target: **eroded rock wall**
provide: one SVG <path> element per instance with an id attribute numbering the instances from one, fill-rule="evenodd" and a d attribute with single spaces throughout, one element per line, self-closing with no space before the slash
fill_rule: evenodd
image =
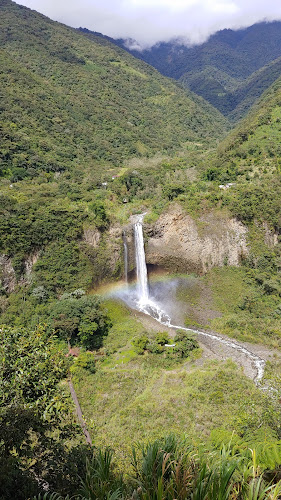
<path id="1" fill-rule="evenodd" d="M 162 214 L 155 224 L 145 226 L 146 242 L 146 260 L 148 264 L 155 264 L 179 272 L 195 272 L 200 274 L 206 273 L 210 267 L 228 265 L 238 266 L 242 259 L 248 254 L 247 239 L 247 228 L 235 219 L 230 219 L 221 214 L 209 213 L 196 221 L 190 216 L 186 214 L 180 206 L 172 206 L 167 212 Z"/>
<path id="2" fill-rule="evenodd" d="M 0 256 L 0 279 L 1 285 L 6 293 L 8 294 L 14 291 L 17 282 L 16 277 L 16 276 L 12 263 L 11 259 L 7 256 L 3 254 L 1 255 Z"/>

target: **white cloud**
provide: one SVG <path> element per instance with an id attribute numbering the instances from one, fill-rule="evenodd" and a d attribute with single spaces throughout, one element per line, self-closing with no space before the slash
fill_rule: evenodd
<path id="1" fill-rule="evenodd" d="M 168 41 L 174 38 L 183 38 L 188 43 L 199 43 L 207 39 L 209 35 L 220 29 L 227 28 L 235 29 L 248 26 L 263 20 L 281 20 L 281 2 L 277 0 L 16 0 L 20 3 L 38 11 L 54 19 L 74 27 L 85 27 L 91 30 L 100 32 L 114 38 L 130 38 L 135 39 L 140 47 L 147 48 L 161 41 Z"/>

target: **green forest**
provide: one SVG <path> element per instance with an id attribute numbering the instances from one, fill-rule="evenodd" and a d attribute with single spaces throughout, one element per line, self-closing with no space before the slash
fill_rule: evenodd
<path id="1" fill-rule="evenodd" d="M 1 80 L 0 171 L 0 500 L 107 500 L 257 500 L 281 498 L 281 239 L 281 94 L 280 55 L 276 44 L 279 22 L 247 28 L 247 34 L 221 32 L 193 50 L 191 61 L 173 61 L 183 72 L 164 76 L 151 66 L 164 48 L 162 44 L 146 63 L 100 35 L 66 26 L 8 0 L 0 0 L 0 76 Z M 234 220 L 244 232 L 246 249 L 234 266 L 225 254 L 220 265 L 209 264 L 204 254 L 200 257 L 207 271 L 183 264 L 178 254 L 153 269 L 162 273 L 157 286 L 169 279 L 182 280 L 175 293 L 183 319 L 182 328 L 175 331 L 148 318 L 108 292 L 124 281 L 124 233 L 128 238 L 129 253 L 133 252 L 130 238 L 131 216 L 145 214 L 143 224 L 145 250 L 165 227 L 161 221 L 171 212 L 195 225 L 199 240 L 206 231 L 217 247 L 223 245 L 214 221 L 208 230 L 208 220 L 222 220 L 226 229 Z M 263 380 L 258 384 L 228 352 L 215 353 L 201 341 L 198 329 L 234 340 L 266 359 Z M 213 63 L 227 54 L 226 45 L 236 35 L 233 74 Z M 200 51 L 209 54 L 206 66 L 189 67 Z M 272 50 L 263 52 L 258 42 L 264 36 L 272 37 Z M 74 387 L 81 408 L 83 424 L 78 419 L 70 385 Z M 133 282 L 136 268 L 129 254 L 128 278 Z M 212 99 L 227 88 L 223 98 Z M 180 234 L 172 235 L 180 247 Z M 91 439 L 85 440 L 85 426 Z"/>
<path id="2" fill-rule="evenodd" d="M 210 36 L 204 43 L 193 45 L 189 43 L 184 43 L 181 38 L 159 43 L 148 49 L 140 51 L 129 47 L 135 45 L 122 39 L 107 39 L 130 52 L 136 57 L 149 63 L 164 75 L 178 80 L 183 86 L 201 96 L 215 107 L 232 122 L 236 122 L 246 114 L 255 101 L 280 75 L 280 21 L 268 22 L 264 21 L 245 28 L 237 29 L 223 29 Z M 84 29 L 83 31 L 86 35 L 90 32 Z"/>

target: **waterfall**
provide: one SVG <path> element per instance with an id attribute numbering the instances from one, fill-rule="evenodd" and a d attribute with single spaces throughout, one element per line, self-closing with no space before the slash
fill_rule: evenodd
<path id="1" fill-rule="evenodd" d="M 137 279 L 136 288 L 126 286 L 126 290 L 118 292 L 120 298 L 126 302 L 129 306 L 150 316 L 163 325 L 176 330 L 183 330 L 187 332 L 191 332 L 197 334 L 200 340 L 207 338 L 224 346 L 232 349 L 248 358 L 255 369 L 256 374 L 254 380 L 258 386 L 261 382 L 264 374 L 265 364 L 265 360 L 245 346 L 230 338 L 214 333 L 195 329 L 175 324 L 170 316 L 164 309 L 162 304 L 157 302 L 153 296 L 149 296 L 148 280 L 145 256 L 142 222 L 145 214 L 136 216 L 133 216 L 135 245 L 135 254 L 137 274 Z M 128 253 L 126 233 L 123 233 L 124 253 L 124 274 L 127 281 L 128 265 Z"/>
<path id="2" fill-rule="evenodd" d="M 128 251 L 127 240 L 126 233 L 124 230 L 123 234 L 123 238 L 124 254 L 124 277 L 127 284 L 128 282 Z"/>
<path id="3" fill-rule="evenodd" d="M 195 333 L 202 338 L 209 338 L 235 350 L 246 356 L 254 365 L 256 372 L 255 381 L 257 385 L 261 382 L 264 374 L 265 362 L 261 357 L 255 354 L 245 347 L 228 338 L 224 338 L 216 334 L 185 327 L 173 324 L 171 318 L 153 298 L 149 297 L 149 293 L 147 271 L 145 257 L 143 234 L 143 230 L 142 226 L 144 214 L 138 216 L 134 225 L 135 245 L 135 250 L 137 273 L 137 301 L 134 306 L 136 308 L 140 311 L 152 317 L 163 325 L 178 330 L 183 330 L 189 332 Z"/>
<path id="4" fill-rule="evenodd" d="M 148 285 L 147 270 L 146 266 L 144 245 L 143 234 L 143 230 L 142 226 L 143 218 L 145 214 L 141 214 L 143 215 L 138 216 L 137 220 L 134 225 L 135 247 L 135 252 L 137 273 L 137 277 L 138 297 L 140 303 L 143 304 L 148 303 L 149 299 L 149 292 Z"/>

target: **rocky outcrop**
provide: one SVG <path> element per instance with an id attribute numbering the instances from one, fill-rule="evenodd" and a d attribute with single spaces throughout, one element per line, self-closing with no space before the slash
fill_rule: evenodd
<path id="1" fill-rule="evenodd" d="M 3 288 L 7 294 L 12 293 L 18 283 L 21 285 L 29 284 L 31 281 L 33 267 L 39 259 L 40 251 L 38 250 L 27 257 L 24 262 L 24 272 L 21 277 L 17 280 L 16 274 L 12 264 L 11 258 L 6 255 L 0 255 L 0 281 Z"/>
<path id="2" fill-rule="evenodd" d="M 4 255 L 0 255 L 0 278 L 1 284 L 6 293 L 8 294 L 14 291 L 17 282 L 16 277 L 16 276 L 12 263 L 11 259 L 8 256 Z"/>
<path id="3" fill-rule="evenodd" d="M 264 233 L 264 241 L 267 246 L 271 248 L 277 245 L 278 243 L 278 236 L 279 236 L 277 232 L 272 232 L 272 230 L 271 230 L 266 222 L 265 221 L 262 225 L 262 226 Z"/>
<path id="4" fill-rule="evenodd" d="M 118 262 L 120 262 L 120 255 L 123 255 L 122 250 L 123 250 L 121 246 L 121 253 L 120 250 L 120 245 L 122 241 L 122 231 L 121 227 L 117 226 L 114 226 L 109 229 L 109 239 L 108 246 L 109 258 L 108 262 L 109 268 L 116 271 L 116 270 L 118 266 Z"/>
<path id="5" fill-rule="evenodd" d="M 161 215 L 155 224 L 145 226 L 145 232 L 147 237 L 146 248 L 146 260 L 148 264 L 155 264 L 179 272 L 195 272 L 200 274 L 206 273 L 210 267 L 228 265 L 238 266 L 242 259 L 248 254 L 247 241 L 247 228 L 237 220 L 228 218 L 221 214 L 209 213 L 196 221 L 190 216 L 186 214 L 180 206 L 173 206 L 165 213 Z"/>
<path id="6" fill-rule="evenodd" d="M 30 282 L 31 278 L 31 274 L 33 269 L 33 267 L 37 262 L 39 258 L 40 254 L 40 252 L 39 250 L 29 255 L 26 259 L 24 263 L 25 271 L 25 275 L 23 276 L 23 280 L 29 282 Z"/>
<path id="7" fill-rule="evenodd" d="M 101 236 L 101 234 L 97 229 L 87 228 L 85 230 L 84 228 L 83 239 L 89 246 L 95 248 L 98 246 Z"/>
<path id="8" fill-rule="evenodd" d="M 122 240 L 122 228 L 120 224 L 116 224 L 103 231 L 100 231 L 94 227 L 89 227 L 84 230 L 83 236 L 81 242 L 84 254 L 86 255 L 93 266 L 92 280 L 95 285 L 114 278 L 115 279 L 119 278 L 122 274 L 122 268 L 124 264 Z"/>

